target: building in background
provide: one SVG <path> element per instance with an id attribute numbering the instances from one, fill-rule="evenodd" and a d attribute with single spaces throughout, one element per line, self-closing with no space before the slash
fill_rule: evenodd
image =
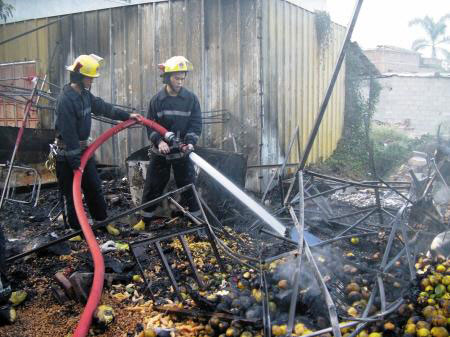
<path id="1" fill-rule="evenodd" d="M 364 53 L 381 73 L 394 72 L 420 72 L 420 53 L 409 50 L 408 49 L 391 46 L 379 46 L 375 49 L 364 50 Z"/>
<path id="2" fill-rule="evenodd" d="M 420 53 L 408 49 L 392 46 L 383 45 L 373 49 L 365 50 L 364 52 L 369 59 L 377 68 L 382 73 L 398 73 L 403 72 L 414 73 L 440 71 L 445 70 L 443 66 L 443 61 L 438 59 L 422 57 Z"/>
<path id="3" fill-rule="evenodd" d="M 412 136 L 419 136 L 425 134 L 436 134 L 439 123 L 450 123 L 450 74 L 447 73 L 441 60 L 422 57 L 420 53 L 401 48 L 390 46 L 380 46 L 376 49 L 364 51 L 366 55 L 381 73 L 379 80 L 381 87 L 380 98 L 373 118 L 383 124 L 387 124 L 402 130 Z"/>

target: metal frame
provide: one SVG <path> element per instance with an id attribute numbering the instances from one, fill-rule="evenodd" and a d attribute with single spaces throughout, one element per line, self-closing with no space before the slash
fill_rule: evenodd
<path id="1" fill-rule="evenodd" d="M 157 300 L 156 299 L 151 289 L 152 283 L 146 276 L 144 269 L 135 252 L 135 247 L 144 244 L 149 247 L 154 244 L 165 271 L 167 274 L 174 289 L 176 294 L 180 301 L 183 301 L 178 284 L 175 279 L 172 269 L 161 247 L 161 242 L 176 238 L 179 240 L 187 257 L 192 272 L 197 283 L 200 288 L 204 288 L 204 285 L 198 274 L 195 264 L 192 258 L 192 254 L 185 239 L 185 235 L 189 234 L 200 233 L 200 231 L 206 229 L 204 225 L 200 225 L 193 228 L 183 230 L 157 237 L 149 238 L 133 242 L 129 244 L 133 256 L 138 264 L 140 271 L 146 285 L 146 289 L 148 290 L 153 300 Z"/>
<path id="2" fill-rule="evenodd" d="M 305 228 L 299 224 L 304 220 L 304 204 L 305 200 L 313 201 L 324 196 L 349 187 L 368 188 L 373 189 L 375 193 L 375 205 L 350 213 L 333 217 L 327 216 L 328 223 L 341 225 L 347 228 L 336 236 L 311 247 L 320 247 L 339 240 L 370 235 L 377 235 L 379 232 L 361 226 L 362 222 L 378 211 L 380 224 L 374 226 L 388 229 L 389 236 L 381 262 L 377 269 L 367 268 L 351 261 L 346 262 L 374 275 L 374 287 L 371 292 L 371 296 L 361 318 L 342 317 L 343 319 L 353 321 L 348 325 L 357 325 L 356 330 L 349 336 L 354 337 L 370 322 L 383 319 L 385 315 L 394 311 L 403 303 L 403 299 L 399 298 L 391 303 L 387 303 L 383 278 L 394 279 L 387 272 L 401 256 L 406 256 L 409 272 L 408 279 L 413 282 L 415 275 L 413 253 L 410 248 L 412 244 L 418 237 L 417 232 L 413 240 L 408 238 L 409 229 L 405 221 L 402 221 L 416 196 L 410 194 L 415 191 L 422 192 L 419 197 L 424 197 L 425 193 L 430 190 L 430 182 L 423 191 L 417 190 L 414 185 L 407 182 L 386 182 L 377 177 L 379 181 L 372 181 L 356 182 L 327 176 L 305 170 L 305 174 L 310 177 L 307 183 L 303 183 L 303 171 L 299 170 L 297 175 L 290 179 L 289 191 L 285 197 L 281 207 L 272 213 L 281 214 L 288 209 L 295 227 L 299 233 L 300 241 L 305 239 L 300 233 Z M 331 331 L 336 336 L 340 336 L 340 328 L 335 306 L 317 267 L 308 244 L 304 241 L 305 249 L 304 253 L 314 268 L 316 276 L 326 300 L 332 327 L 306 335 L 310 337 Z M 382 205 L 379 189 L 388 189 L 401 196 L 404 200 L 404 204 L 395 215 L 391 213 L 391 209 Z M 294 279 L 294 286 L 295 290 L 300 273 L 301 250 L 298 248 L 260 261 L 263 265 L 279 259 L 290 256 L 294 257 L 295 272 Z M 258 220 L 250 227 L 254 229 L 259 224 L 259 232 L 266 234 L 298 247 L 300 243 L 272 232 L 261 227 Z M 291 301 L 288 324 L 288 335 L 293 332 L 294 318 L 297 291 L 294 291 Z M 390 258 L 393 248 L 393 244 L 399 230 L 404 239 L 403 248 L 394 256 Z M 326 191 L 320 192 L 314 187 L 315 179 L 321 179 L 336 184 Z M 378 292 L 381 303 L 380 313 L 368 318 L 368 312 Z M 270 336 L 270 315 L 264 311 L 265 336 Z M 299 180 L 299 193 L 288 202 L 289 196 L 297 179 Z M 327 201 L 323 199 L 315 204 L 325 213 L 330 209 Z M 351 224 L 337 223 L 338 219 L 348 218 L 354 216 L 361 216 Z M 441 180 L 445 180 L 440 173 L 438 165 L 434 164 L 435 173 L 433 177 L 438 176 Z M 293 204 L 299 202 L 300 221 L 298 221 Z M 389 224 L 384 225 L 383 213 L 393 218 Z M 427 212 L 427 216 L 435 222 L 442 223 L 432 215 Z M 409 189 L 409 195 L 405 196 L 399 189 Z M 263 201 L 270 187 L 269 185 L 264 193 Z M 286 166 L 282 164 L 273 166 L 280 168 Z M 395 279 L 403 284 L 408 283 L 403 280 Z M 359 229 L 365 232 L 354 232 Z M 353 234 L 344 235 L 349 232 Z"/>
<path id="3" fill-rule="evenodd" d="M 5 189 L 6 189 L 6 193 L 3 200 L 7 201 L 25 204 L 30 204 L 34 202 L 33 207 L 36 207 L 39 199 L 41 187 L 41 177 L 37 170 L 31 167 L 13 165 L 11 170 L 20 170 L 32 172 L 34 176 L 33 189 L 32 187 L 31 195 L 29 200 L 25 200 L 13 199 L 12 196 L 14 194 L 13 187 L 8 185 Z M 0 167 L 7 167 L 7 164 L 0 164 Z"/>
<path id="4" fill-rule="evenodd" d="M 171 192 L 164 195 L 160 197 L 145 203 L 141 205 L 116 215 L 114 215 L 107 219 L 99 222 L 93 225 L 92 228 L 94 230 L 103 227 L 112 222 L 134 213 L 145 208 L 160 202 L 169 196 L 174 193 L 180 193 L 186 190 L 191 187 L 191 185 L 187 185 L 183 187 Z M 58 239 L 52 241 L 43 245 L 22 253 L 15 255 L 6 259 L 6 263 L 10 263 L 16 260 L 24 257 L 59 243 L 70 239 L 76 236 L 83 234 L 82 230 L 78 230 L 64 236 Z"/>
<path id="5" fill-rule="evenodd" d="M 0 209 L 3 207 L 6 195 L 9 188 L 10 179 L 16 155 L 21 141 L 25 126 L 29 116 L 30 110 L 36 96 L 38 81 L 36 81 L 29 97 L 24 108 L 24 115 L 21 128 L 19 130 L 14 148 L 9 163 L 8 171 L 5 182 L 3 188 L 2 195 L 0 201 Z"/>

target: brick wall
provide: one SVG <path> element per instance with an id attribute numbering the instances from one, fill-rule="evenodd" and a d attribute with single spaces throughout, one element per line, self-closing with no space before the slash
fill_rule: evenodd
<path id="1" fill-rule="evenodd" d="M 392 72 L 417 72 L 421 71 L 420 66 L 420 54 L 416 53 L 409 52 L 405 52 L 393 50 L 377 49 L 373 50 L 368 50 L 364 51 L 365 54 L 381 73 Z"/>
<path id="2" fill-rule="evenodd" d="M 418 136 L 426 133 L 435 134 L 439 123 L 446 121 L 450 122 L 450 78 L 442 77 L 405 77 L 396 76 L 392 77 L 379 79 L 382 88 L 378 105 L 373 119 L 392 124 L 396 124 L 407 131 L 411 136 Z"/>

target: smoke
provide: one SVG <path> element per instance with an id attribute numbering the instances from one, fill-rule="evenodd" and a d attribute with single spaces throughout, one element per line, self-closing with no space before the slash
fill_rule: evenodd
<path id="1" fill-rule="evenodd" d="M 325 299 L 321 288 L 315 274 L 314 268 L 308 261 L 305 254 L 303 253 L 300 274 L 300 287 L 297 299 L 297 315 L 303 316 L 313 317 L 318 320 L 324 321 L 328 321 L 328 310 L 325 304 Z M 344 272 L 344 261 L 339 257 L 343 254 L 336 249 L 326 248 L 317 249 L 312 253 L 321 275 L 325 282 L 330 293 L 335 301 L 336 306 L 345 310 L 345 302 L 344 285 L 349 279 Z M 282 263 L 279 263 L 271 276 L 271 282 L 274 286 L 279 282 L 283 280 L 287 280 L 290 286 L 288 290 L 279 290 L 275 291 L 275 298 L 279 305 L 287 310 L 289 305 L 292 294 L 292 286 L 297 265 L 296 256 Z"/>

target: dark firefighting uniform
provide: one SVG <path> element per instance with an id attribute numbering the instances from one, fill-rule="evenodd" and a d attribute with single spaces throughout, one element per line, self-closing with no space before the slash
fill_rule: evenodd
<path id="1" fill-rule="evenodd" d="M 199 101 L 195 94 L 182 87 L 177 96 L 168 96 L 165 87 L 150 100 L 147 118 L 156 122 L 175 134 L 183 144 L 196 144 L 201 134 L 202 128 L 201 111 Z M 195 182 L 195 172 L 193 163 L 186 157 L 177 155 L 171 151 L 168 156 L 163 155 L 158 151 L 158 146 L 163 137 L 153 129 L 148 128 L 148 137 L 151 142 L 150 161 L 147 171 L 146 179 L 142 199 L 142 203 L 155 199 L 161 195 L 170 178 L 170 168 L 173 168 L 175 181 L 178 188 Z M 182 193 L 182 202 L 183 206 L 188 206 L 190 212 L 196 212 L 200 210 L 193 193 L 190 189 Z M 153 205 L 143 210 L 142 215 L 145 221 L 149 221 L 154 215 L 154 211 L 158 205 Z"/>
<path id="2" fill-rule="evenodd" d="M 57 100 L 56 111 L 55 129 L 57 138 L 58 152 L 56 159 L 56 172 L 58 183 L 65 200 L 66 213 L 68 218 L 69 224 L 72 228 L 80 228 L 73 202 L 72 186 L 73 182 L 73 171 L 79 167 L 82 153 L 88 145 L 88 140 L 91 129 L 91 114 L 100 115 L 117 120 L 125 120 L 129 119 L 129 113 L 114 107 L 110 104 L 105 102 L 100 98 L 96 97 L 88 90 L 81 90 L 81 94 L 76 91 L 68 84 L 63 89 Z M 84 169 L 81 186 L 83 190 L 86 202 L 91 215 L 95 220 L 100 221 L 107 218 L 106 203 L 101 190 L 101 182 L 96 169 L 96 164 L 93 156 L 87 163 Z"/>

